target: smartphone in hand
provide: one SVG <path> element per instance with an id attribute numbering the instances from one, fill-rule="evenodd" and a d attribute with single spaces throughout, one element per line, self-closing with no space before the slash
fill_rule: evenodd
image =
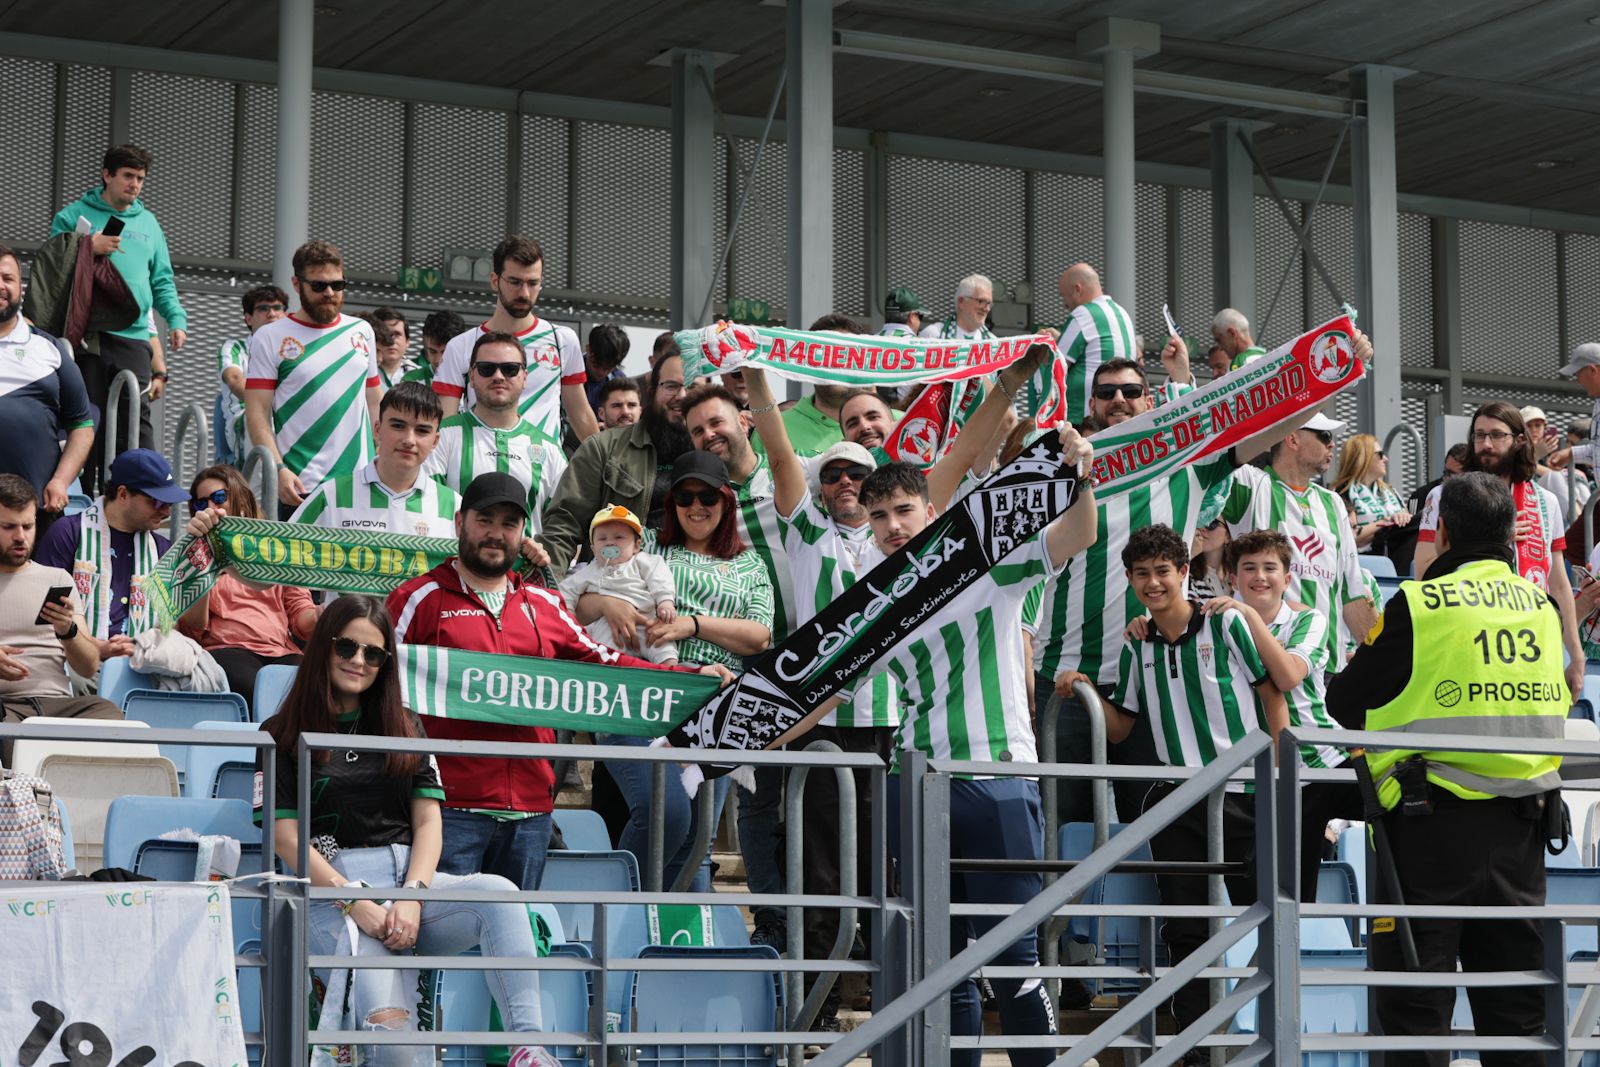
<path id="1" fill-rule="evenodd" d="M 125 221 L 119 217 L 114 216 L 109 218 L 105 226 L 102 230 L 102 234 L 108 237 L 118 237 L 123 231 L 125 227 Z"/>
<path id="2" fill-rule="evenodd" d="M 49 625 L 48 621 L 43 614 L 44 605 L 55 603 L 65 606 L 74 587 L 70 586 L 51 587 L 48 591 L 44 601 L 35 620 L 35 625 Z"/>

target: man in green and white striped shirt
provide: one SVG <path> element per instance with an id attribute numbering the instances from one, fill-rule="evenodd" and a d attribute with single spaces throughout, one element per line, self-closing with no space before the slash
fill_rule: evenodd
<path id="1" fill-rule="evenodd" d="M 1104 293 L 1098 274 L 1088 264 L 1078 263 L 1067 268 L 1059 278 L 1059 287 L 1063 303 L 1070 313 L 1057 344 L 1058 376 L 1064 376 L 1064 394 L 1056 399 L 1065 406 L 1065 419 L 1075 425 L 1081 425 L 1089 415 L 1091 390 L 1097 368 L 1104 362 L 1121 359 L 1142 363 L 1142 354 L 1137 349 L 1133 324 L 1127 312 Z M 1051 398 L 1038 396 L 1035 405 Z"/>
<path id="2" fill-rule="evenodd" d="M 360 529 L 438 537 L 451 535 L 460 499 L 454 491 L 423 472 L 423 464 L 436 443 L 441 413 L 436 395 L 420 382 L 401 382 L 386 393 L 380 405 L 376 460 L 352 473 L 325 479 L 296 511 L 290 520 L 333 529 Z"/>
<path id="3" fill-rule="evenodd" d="M 1135 718 L 1150 719 L 1160 758 L 1169 766 L 1202 768 L 1258 728 L 1276 733 L 1288 722 L 1285 701 L 1274 685 L 1246 619 L 1232 606 L 1208 615 L 1184 596 L 1191 545 L 1170 527 L 1158 524 L 1135 530 L 1121 554 L 1128 581 L 1149 613 L 1144 639 L 1132 639 L 1121 653 L 1117 683 L 1107 710 L 1107 739 L 1118 742 L 1130 734 Z M 1207 857 L 1206 806 L 1200 803 L 1156 834 L 1150 844 L 1158 861 L 1204 861 Z M 1254 863 L 1254 797 L 1245 793 L 1244 783 L 1230 783 L 1223 798 L 1223 847 L 1226 860 Z M 1205 918 L 1169 918 L 1161 929 L 1174 965 L 1191 954 L 1207 939 Z M 1208 899 L 1205 881 L 1193 877 L 1157 875 L 1164 906 L 1204 905 Z M 1179 1031 L 1196 1022 L 1207 1008 L 1207 983 L 1193 980 L 1172 999 Z M 1227 879 L 1233 904 L 1247 905 L 1256 901 L 1254 873 Z M 1143 810 L 1147 810 L 1177 787 L 1173 782 L 1157 782 L 1148 787 Z"/>
<path id="4" fill-rule="evenodd" d="M 436 446 L 424 462 L 422 472 L 443 482 L 458 494 L 479 474 L 495 471 L 511 474 L 528 492 L 529 533 L 537 537 L 542 528 L 542 513 L 568 463 L 559 443 L 519 411 L 519 399 L 526 373 L 525 350 L 514 335 L 491 332 L 479 334 L 470 357 L 469 372 L 475 386 L 475 404 L 460 413 L 443 419 Z"/>
<path id="5" fill-rule="evenodd" d="M 1224 308 L 1217 312 L 1212 324 L 1212 335 L 1216 345 L 1227 358 L 1229 371 L 1236 370 L 1265 355 L 1267 351 L 1255 343 L 1248 320 L 1243 313 L 1233 308 Z"/>
<path id="6" fill-rule="evenodd" d="M 249 354 L 249 338 L 262 327 L 283 318 L 287 311 L 288 297 L 282 290 L 271 284 L 248 289 L 241 298 L 243 317 L 248 332 L 245 338 L 234 338 L 223 342 L 218 354 L 220 385 L 215 411 L 214 440 L 218 462 L 241 466 L 248 443 L 244 423 L 244 402 Z"/>

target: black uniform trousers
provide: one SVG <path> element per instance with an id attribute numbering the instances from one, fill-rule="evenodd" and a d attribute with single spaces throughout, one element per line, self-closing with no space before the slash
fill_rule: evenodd
<path id="1" fill-rule="evenodd" d="M 1532 799 L 1464 800 L 1434 785 L 1432 814 L 1413 816 L 1390 813 L 1385 819 L 1405 904 L 1542 906 L 1546 896 L 1544 833 Z M 1535 920 L 1413 919 L 1411 925 L 1422 971 L 1455 972 L 1458 955 L 1462 971 L 1541 970 L 1544 964 L 1542 929 Z M 1453 985 L 1425 988 L 1379 988 L 1375 995 L 1377 1018 L 1385 1035 L 1448 1035 L 1456 996 Z M 1479 1035 L 1541 1035 L 1544 1029 L 1543 990 L 1536 987 L 1467 989 L 1476 1030 Z M 1405 970 L 1397 930 L 1374 930 L 1370 949 L 1374 970 Z M 1386 1067 L 1447 1067 L 1448 1052 L 1385 1053 Z M 1529 1067 L 1545 1062 L 1541 1053 L 1483 1052 L 1479 1058 L 1485 1067 Z M 1389 903 L 1380 887 L 1374 900 Z"/>
<path id="2" fill-rule="evenodd" d="M 153 352 L 150 343 L 101 332 L 99 353 L 79 352 L 77 362 L 90 403 L 101 413 L 91 451 L 80 479 L 86 493 L 94 496 L 98 489 L 108 446 L 113 457 L 133 448 L 153 449 L 155 445 L 151 416 L 151 402 L 141 395 L 140 419 L 136 428 L 127 424 L 125 407 L 119 411 L 119 441 L 106 442 L 107 404 L 111 381 L 124 369 L 134 371 L 141 392 L 149 387 Z M 124 399 L 119 404 L 119 408 L 128 402 Z"/>

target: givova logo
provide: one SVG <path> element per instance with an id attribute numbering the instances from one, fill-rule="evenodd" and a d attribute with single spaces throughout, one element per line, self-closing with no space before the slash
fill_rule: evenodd
<path id="1" fill-rule="evenodd" d="M 13 917 L 25 917 L 29 918 L 53 915 L 56 910 L 56 902 L 53 898 L 33 899 L 7 898 L 7 909 Z"/>

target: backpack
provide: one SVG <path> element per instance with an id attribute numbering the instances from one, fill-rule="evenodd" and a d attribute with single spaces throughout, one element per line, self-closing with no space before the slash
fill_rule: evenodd
<path id="1" fill-rule="evenodd" d="M 41 778 L 9 771 L 0 772 L 0 880 L 60 880 L 66 872 L 61 817 L 51 786 Z"/>

